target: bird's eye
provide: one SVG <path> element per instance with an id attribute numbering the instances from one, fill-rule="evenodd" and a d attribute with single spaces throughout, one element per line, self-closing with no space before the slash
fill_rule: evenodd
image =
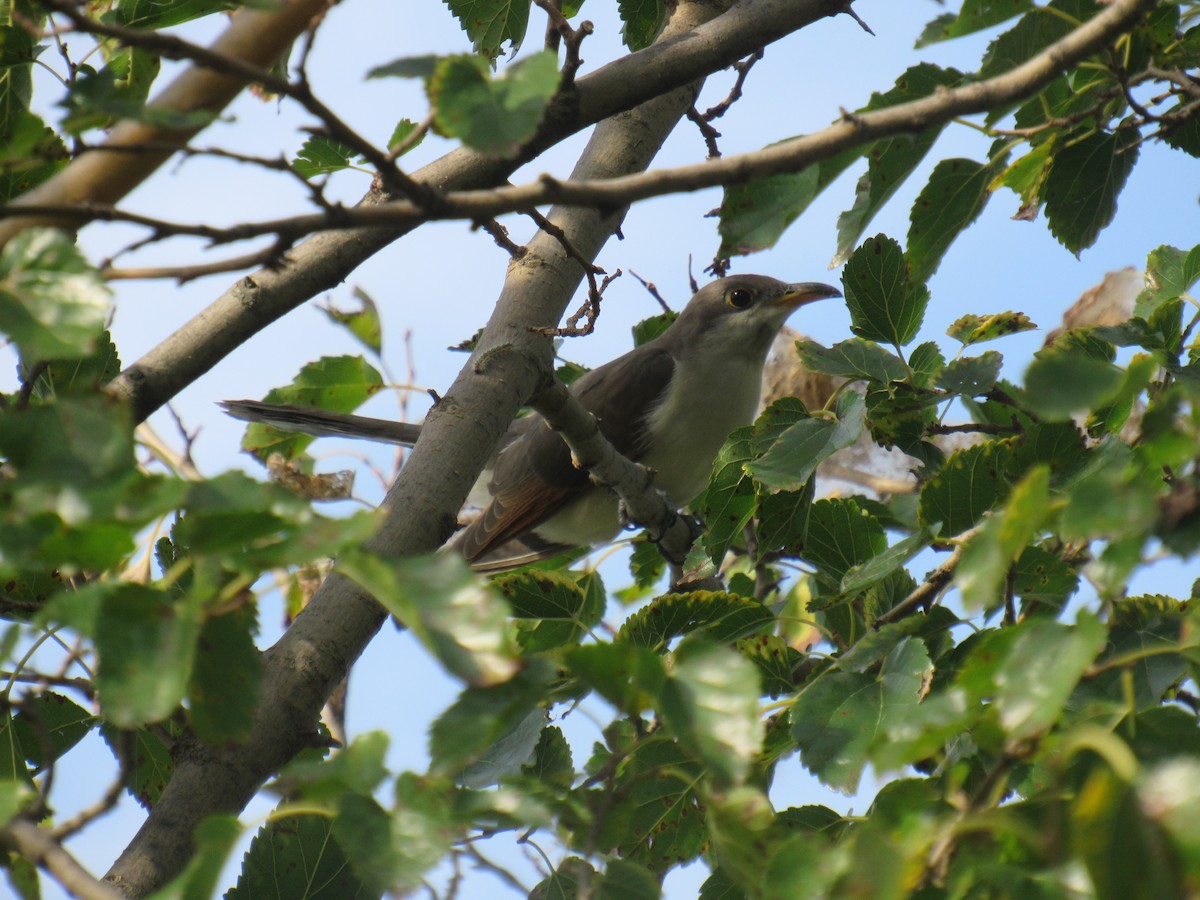
<path id="1" fill-rule="evenodd" d="M 751 291 L 739 288 L 729 291 L 726 296 L 726 301 L 728 305 L 736 309 L 744 309 L 750 306 L 753 300 L 753 295 Z"/>

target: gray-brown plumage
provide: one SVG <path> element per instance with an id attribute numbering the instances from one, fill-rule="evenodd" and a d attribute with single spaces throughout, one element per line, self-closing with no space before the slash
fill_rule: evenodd
<path id="1" fill-rule="evenodd" d="M 675 322 L 657 338 L 583 375 L 570 390 L 597 419 L 602 432 L 621 454 L 656 471 L 655 483 L 679 507 L 693 499 L 705 486 L 716 455 L 730 431 L 751 421 L 757 407 L 766 352 L 789 314 L 805 302 L 841 295 L 835 288 L 821 283 L 788 284 L 766 276 L 744 275 L 717 280 L 699 289 Z M 483 509 L 449 542 L 479 571 L 501 571 L 575 548 L 611 540 L 619 530 L 617 498 L 611 490 L 591 484 L 587 473 L 574 467 L 565 442 L 536 414 L 513 422 L 490 469 L 484 472 L 472 495 Z M 290 407 L 284 410 L 283 426 L 292 430 L 412 443 L 414 426 L 369 419 L 356 434 L 356 417 Z M 278 424 L 268 405 L 236 400 L 224 405 L 235 417 Z"/>

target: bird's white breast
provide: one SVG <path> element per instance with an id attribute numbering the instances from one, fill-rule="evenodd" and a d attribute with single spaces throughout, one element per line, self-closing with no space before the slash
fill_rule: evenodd
<path id="1" fill-rule="evenodd" d="M 707 484 L 713 461 L 730 432 L 752 421 L 761 393 L 761 362 L 739 359 L 734 355 L 715 367 L 681 361 L 661 402 L 648 418 L 651 451 L 640 462 L 658 472 L 655 484 L 681 506 L 695 498 Z"/>

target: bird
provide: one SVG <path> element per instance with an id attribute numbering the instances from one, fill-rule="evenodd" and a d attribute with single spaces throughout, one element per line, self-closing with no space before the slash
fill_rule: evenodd
<path id="1" fill-rule="evenodd" d="M 579 377 L 569 390 L 596 419 L 602 432 L 620 454 L 655 471 L 654 483 L 678 510 L 696 498 L 706 486 L 716 457 L 730 432 L 752 421 L 758 406 L 766 357 L 772 342 L 791 313 L 812 301 L 842 296 L 837 288 L 819 282 L 789 283 L 767 276 L 746 274 L 715 279 L 698 290 L 672 324 L 657 337 Z M 515 420 L 501 440 L 496 455 L 477 481 L 467 505 L 481 509 L 446 543 L 480 573 L 503 572 L 569 551 L 610 542 L 622 528 L 616 493 L 591 481 L 588 472 L 575 466 L 567 443 L 536 412 Z M 221 403 L 230 416 L 316 436 L 339 436 L 413 445 L 421 426 L 301 407 L 244 400 Z"/>

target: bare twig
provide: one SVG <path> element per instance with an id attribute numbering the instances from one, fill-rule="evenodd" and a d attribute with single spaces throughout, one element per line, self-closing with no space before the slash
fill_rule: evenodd
<path id="1" fill-rule="evenodd" d="M 70 895 L 87 900 L 126 900 L 125 894 L 95 878 L 45 830 L 23 817 L 17 817 L 0 831 L 0 844 L 5 845 L 33 864 L 43 868 L 57 880 Z"/>
<path id="2" fill-rule="evenodd" d="M 978 530 L 980 526 L 976 526 L 958 537 L 956 545 L 948 558 L 927 576 L 924 582 L 891 609 L 876 618 L 872 624 L 876 629 L 909 616 L 919 609 L 927 610 L 934 600 L 950 583 L 969 540 Z"/>
<path id="3" fill-rule="evenodd" d="M 105 267 L 101 269 L 101 276 L 107 280 L 139 280 L 172 279 L 181 284 L 207 276 L 258 267 L 274 268 L 286 264 L 286 248 L 280 248 L 276 242 L 269 247 L 253 253 L 208 263 L 185 265 L 154 267 Z"/>
<path id="4" fill-rule="evenodd" d="M 721 133 L 706 120 L 702 114 L 693 106 L 687 112 L 687 118 L 697 126 L 705 142 L 707 150 L 707 158 L 712 159 L 720 158 L 721 154 L 716 140 L 721 137 Z"/>
<path id="5" fill-rule="evenodd" d="M 596 265 L 576 248 L 561 229 L 535 209 L 528 212 L 539 228 L 557 241 L 568 257 L 577 261 L 583 270 L 589 286 L 587 299 L 579 311 L 569 317 L 565 326 L 558 328 L 535 328 L 534 331 L 553 336 L 584 336 L 592 333 L 600 311 L 600 303 L 603 290 L 612 279 L 619 276 L 620 270 L 610 277 L 605 277 L 602 285 L 595 280 L 597 275 L 605 276 L 607 271 Z M 578 321 L 586 316 L 586 322 L 582 329 L 578 328 Z"/>
<path id="6" fill-rule="evenodd" d="M 671 309 L 659 292 L 655 284 L 644 279 L 639 275 L 631 270 L 630 273 L 646 290 L 659 304 L 663 312 L 671 312 Z M 695 293 L 698 288 L 694 287 L 692 292 Z"/>
<path id="7" fill-rule="evenodd" d="M 496 244 L 507 252 L 512 260 L 518 260 L 524 257 L 528 251 L 527 247 L 516 243 L 509 237 L 508 230 L 493 218 L 474 223 L 491 236 Z"/>

